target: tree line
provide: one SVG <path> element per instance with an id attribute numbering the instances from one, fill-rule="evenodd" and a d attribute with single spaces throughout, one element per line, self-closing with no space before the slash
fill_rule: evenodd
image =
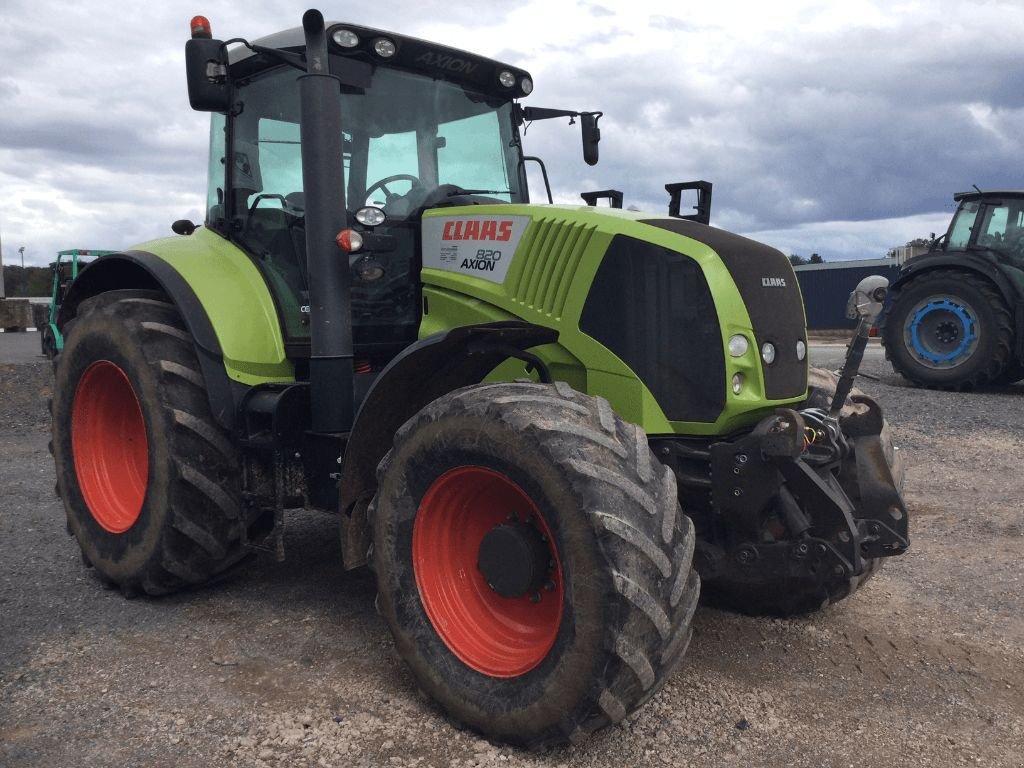
<path id="1" fill-rule="evenodd" d="M 34 297 L 41 297 L 50 296 L 52 291 L 52 270 L 48 267 L 24 267 L 13 265 L 3 265 L 4 291 L 7 298 Z"/>

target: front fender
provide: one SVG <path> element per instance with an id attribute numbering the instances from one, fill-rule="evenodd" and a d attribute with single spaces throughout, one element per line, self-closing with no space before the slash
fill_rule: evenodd
<path id="1" fill-rule="evenodd" d="M 376 487 L 376 467 L 391 448 L 394 435 L 405 422 L 430 402 L 453 390 L 480 382 L 503 361 L 531 347 L 557 342 L 558 334 L 555 330 L 521 321 L 502 321 L 490 323 L 456 327 L 429 336 L 408 347 L 381 372 L 361 404 L 345 450 L 340 485 L 340 510 L 343 514 L 342 540 L 345 566 L 351 568 L 364 563 L 368 540 L 364 510 Z"/>

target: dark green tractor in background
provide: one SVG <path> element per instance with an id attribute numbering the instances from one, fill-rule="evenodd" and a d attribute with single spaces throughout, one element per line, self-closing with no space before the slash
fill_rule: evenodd
<path id="1" fill-rule="evenodd" d="M 527 72 L 480 56 L 379 30 L 332 23 L 310 10 L 299 28 L 227 49 L 197 16 L 186 52 L 191 106 L 213 113 L 206 223 L 175 222 L 176 236 L 107 255 L 70 286 L 57 321 L 67 341 L 56 366 L 52 437 L 59 484 L 71 529 L 99 577 L 127 594 L 157 595 L 203 584 L 258 549 L 283 552 L 284 510 L 305 505 L 338 512 L 345 566 L 369 565 L 376 573 L 381 611 L 418 683 L 455 718 L 499 739 L 535 747 L 575 740 L 623 717 L 649 699 L 676 667 L 689 642 L 701 579 L 708 599 L 745 612 L 784 615 L 812 610 L 849 595 L 885 557 L 907 550 L 907 514 L 899 493 L 902 474 L 878 406 L 817 371 L 808 389 L 807 339 L 800 292 L 788 259 L 776 250 L 708 226 L 706 209 L 689 218 L 608 208 L 530 205 L 521 135 L 523 122 L 567 115 L 580 117 L 585 160 L 597 163 L 599 114 L 521 107 L 533 84 Z"/>
<path id="2" fill-rule="evenodd" d="M 1024 378 L 1024 191 L 976 191 L 954 194 L 959 206 L 945 235 L 933 242 L 928 252 L 907 261 L 893 285 L 890 302 L 882 318 L 882 336 L 886 354 L 896 371 L 918 386 L 951 390 L 968 390 L 987 385 L 1010 384 Z"/>

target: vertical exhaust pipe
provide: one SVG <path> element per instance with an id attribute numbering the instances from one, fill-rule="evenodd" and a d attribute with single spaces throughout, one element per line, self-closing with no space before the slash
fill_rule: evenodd
<path id="1" fill-rule="evenodd" d="M 347 226 L 341 121 L 341 98 L 339 81 L 330 74 L 326 34 L 322 13 L 311 9 L 303 15 L 307 68 L 307 73 L 300 77 L 302 167 L 305 203 L 306 253 L 310 295 L 311 356 L 310 360 L 311 422 L 313 432 L 335 433 L 351 431 L 354 409 L 352 323 L 350 305 L 350 275 L 347 255 L 336 244 L 336 235 Z"/>

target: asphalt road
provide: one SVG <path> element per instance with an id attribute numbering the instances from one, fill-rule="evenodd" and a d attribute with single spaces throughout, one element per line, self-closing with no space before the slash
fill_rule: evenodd
<path id="1" fill-rule="evenodd" d="M 40 338 L 38 332 L 30 331 L 31 332 L 0 333 L 0 363 L 20 363 L 42 361 L 46 359 L 41 353 Z"/>

